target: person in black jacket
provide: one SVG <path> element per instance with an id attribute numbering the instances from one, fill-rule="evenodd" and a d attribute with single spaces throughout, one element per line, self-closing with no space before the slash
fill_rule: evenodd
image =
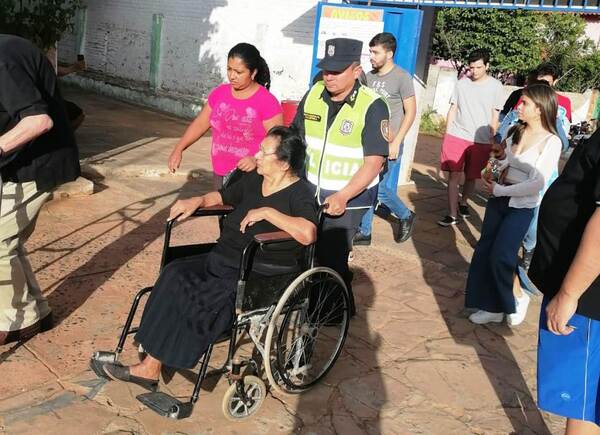
<path id="1" fill-rule="evenodd" d="M 23 246 L 34 229 L 37 216 L 43 204 L 56 186 L 76 179 L 80 173 L 78 150 L 66 113 L 63 100 L 58 89 L 56 74 L 45 54 L 30 42 L 17 36 L 0 34 L 0 174 L 1 178 L 0 221 L 0 345 L 10 342 L 25 339 L 52 326 L 51 310 L 37 283 Z"/>
<path id="2" fill-rule="evenodd" d="M 544 296 L 540 317 L 538 347 L 538 402 L 541 409 L 567 418 L 567 434 L 600 434 L 600 209 L 600 129 L 591 138 L 576 147 L 560 175 L 545 194 L 540 207 L 536 247 L 529 272 L 531 280 Z"/>

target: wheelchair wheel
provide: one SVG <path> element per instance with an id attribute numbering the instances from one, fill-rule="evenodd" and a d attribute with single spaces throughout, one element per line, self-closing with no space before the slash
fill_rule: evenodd
<path id="1" fill-rule="evenodd" d="M 284 292 L 277 305 L 270 320 L 265 341 L 265 351 L 269 353 L 264 363 L 267 377 L 272 387 L 284 393 L 297 393 L 307 390 L 324 377 L 334 364 L 340 353 L 345 340 L 349 324 L 349 298 L 347 289 L 339 274 L 327 267 L 317 267 L 306 271 L 295 279 Z"/>
<path id="2" fill-rule="evenodd" d="M 264 382 L 256 376 L 249 375 L 243 377 L 243 381 L 235 382 L 230 386 L 223 397 L 222 408 L 225 417 L 230 420 L 237 421 L 249 417 L 258 411 L 262 404 L 266 395 L 266 388 Z"/>

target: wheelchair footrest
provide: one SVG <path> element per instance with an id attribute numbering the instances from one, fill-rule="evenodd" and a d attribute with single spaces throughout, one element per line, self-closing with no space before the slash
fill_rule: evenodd
<path id="1" fill-rule="evenodd" d="M 137 399 L 146 406 L 160 415 L 174 419 L 181 419 L 189 417 L 191 415 L 194 405 L 190 402 L 183 402 L 163 392 L 151 392 L 138 395 Z"/>

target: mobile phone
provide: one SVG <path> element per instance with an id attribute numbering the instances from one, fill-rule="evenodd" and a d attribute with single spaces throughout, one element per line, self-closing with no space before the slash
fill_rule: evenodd
<path id="1" fill-rule="evenodd" d="M 77 61 L 84 61 L 84 55 L 82 54 L 78 54 L 77 57 Z"/>

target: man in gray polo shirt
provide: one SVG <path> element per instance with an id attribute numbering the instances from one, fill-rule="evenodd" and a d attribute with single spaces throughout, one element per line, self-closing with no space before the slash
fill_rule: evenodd
<path id="1" fill-rule="evenodd" d="M 416 214 L 407 208 L 397 195 L 397 188 L 401 161 L 403 141 L 413 123 L 416 116 L 416 101 L 414 88 L 411 75 L 405 70 L 394 64 L 394 55 L 396 48 L 396 39 L 391 33 L 383 32 L 374 36 L 370 42 L 370 59 L 373 70 L 366 74 L 367 85 L 373 89 L 385 99 L 390 109 L 389 140 L 389 154 L 387 162 L 387 169 L 378 187 L 378 205 L 390 211 L 395 241 L 399 243 L 406 241 L 411 235 L 415 220 Z M 354 237 L 353 244 L 358 245 L 369 245 L 371 241 L 371 232 L 374 209 L 372 206 L 362 219 L 359 231 Z"/>

